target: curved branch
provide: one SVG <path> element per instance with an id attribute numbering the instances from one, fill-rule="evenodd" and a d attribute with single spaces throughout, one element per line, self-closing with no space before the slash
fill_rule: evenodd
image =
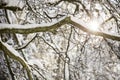
<path id="1" fill-rule="evenodd" d="M 25 25 L 13 24 L 0 24 L 0 33 L 6 32 L 11 33 L 16 33 L 25 34 L 39 32 L 44 32 L 54 30 L 60 27 L 65 24 L 67 24 L 68 20 L 67 22 L 68 18 L 67 16 L 66 18 L 64 18 L 57 21 L 59 22 L 54 23 L 50 24 L 52 23 L 48 24 L 50 23 L 42 24 L 29 24 Z"/>
<path id="2" fill-rule="evenodd" d="M 0 24 L 0 33 L 6 32 L 13 33 L 18 33 L 25 34 L 38 32 L 42 32 L 51 31 L 56 29 L 62 26 L 62 25 L 69 24 L 73 25 L 73 26 L 78 28 L 87 33 L 93 34 L 94 35 L 99 36 L 110 39 L 118 41 L 120 41 L 120 36 L 118 35 L 109 34 L 104 32 L 97 31 L 93 31 L 87 28 L 86 25 L 82 24 L 82 22 L 81 21 L 76 19 L 76 18 L 73 17 L 69 18 L 71 17 L 68 17 L 64 18 L 60 20 L 58 20 L 58 22 L 51 24 L 39 25 L 41 24 L 33 24 L 25 25 L 11 24 Z"/>
<path id="3" fill-rule="evenodd" d="M 14 59 L 20 62 L 22 65 L 26 70 L 28 75 L 29 80 L 33 80 L 32 77 L 31 71 L 30 71 L 29 67 L 24 59 L 20 56 L 18 52 L 16 51 L 10 46 L 6 43 L 5 43 L 0 40 L 0 46 L 1 48 L 4 52 L 6 54 L 13 59 Z"/>

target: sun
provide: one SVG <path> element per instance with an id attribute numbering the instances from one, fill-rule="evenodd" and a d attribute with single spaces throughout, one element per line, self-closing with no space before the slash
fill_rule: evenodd
<path id="1" fill-rule="evenodd" d="M 88 24 L 88 28 L 93 31 L 98 31 L 100 26 L 99 22 L 96 20 L 91 20 Z"/>

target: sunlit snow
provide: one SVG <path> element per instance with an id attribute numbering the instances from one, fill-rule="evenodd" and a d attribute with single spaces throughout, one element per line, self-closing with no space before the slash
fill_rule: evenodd
<path id="1" fill-rule="evenodd" d="M 99 22 L 96 20 L 91 20 L 88 24 L 89 28 L 88 26 L 89 29 L 94 31 L 98 31 L 100 26 Z"/>
<path id="2" fill-rule="evenodd" d="M 3 24 L 5 23 L 0 24 L 0 29 L 14 29 L 12 28 L 21 29 L 26 29 L 31 28 L 44 27 L 48 27 L 57 23 L 58 22 L 59 22 L 67 17 L 65 16 L 51 23 L 47 23 L 37 24 L 28 24 L 24 25 L 14 24 Z"/>

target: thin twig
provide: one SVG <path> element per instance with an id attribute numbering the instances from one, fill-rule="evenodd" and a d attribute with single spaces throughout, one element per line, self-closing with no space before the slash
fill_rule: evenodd
<path id="1" fill-rule="evenodd" d="M 37 37 L 37 33 L 32 39 L 25 44 L 21 46 L 16 48 L 16 50 L 20 50 L 25 48 Z"/>

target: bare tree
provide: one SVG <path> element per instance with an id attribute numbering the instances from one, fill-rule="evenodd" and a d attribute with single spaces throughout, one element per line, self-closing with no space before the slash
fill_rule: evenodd
<path id="1" fill-rule="evenodd" d="M 120 75 L 120 67 L 119 63 L 120 55 L 120 42 L 119 44 L 120 38 L 120 0 L 0 0 L 0 36 L 1 34 L 0 41 L 0 53 L 3 55 L 0 55 L 0 62 L 1 66 L 0 68 L 2 71 L 0 75 L 5 74 L 3 78 L 6 77 L 10 80 L 22 80 L 20 79 L 27 80 L 117 80 L 120 78 L 119 73 Z"/>

